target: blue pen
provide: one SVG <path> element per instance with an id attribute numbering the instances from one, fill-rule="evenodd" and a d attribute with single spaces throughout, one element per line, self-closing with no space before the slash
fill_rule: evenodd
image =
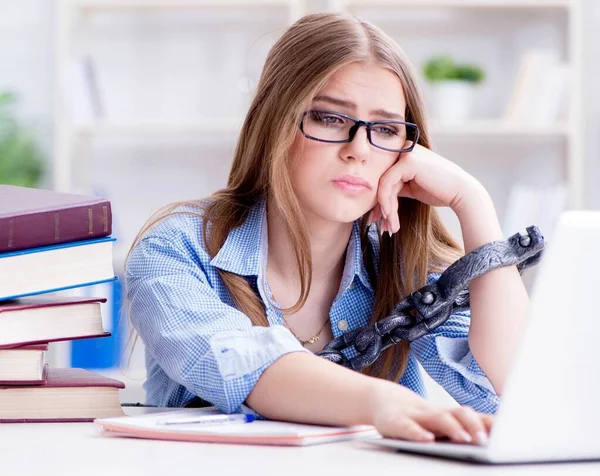
<path id="1" fill-rule="evenodd" d="M 235 423 L 250 423 L 255 420 L 255 416 L 251 414 L 220 414 L 216 415 L 202 415 L 190 417 L 175 418 L 171 419 L 158 421 L 157 424 L 162 425 L 189 424 L 196 424 L 217 425 Z"/>

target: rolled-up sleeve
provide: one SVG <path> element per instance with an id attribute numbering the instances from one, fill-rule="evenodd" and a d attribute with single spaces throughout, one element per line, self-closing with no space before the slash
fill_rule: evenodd
<path id="1" fill-rule="evenodd" d="M 147 236 L 138 243 L 130 255 L 126 269 L 127 296 L 131 321 L 144 342 L 146 349 L 170 379 L 182 385 L 194 394 L 227 412 L 238 411 L 265 369 L 283 355 L 297 351 L 306 351 L 284 326 L 255 327 L 246 315 L 221 300 L 201 268 L 191 257 L 188 250 L 171 240 L 157 236 Z"/>
<path id="2" fill-rule="evenodd" d="M 499 407 L 500 398 L 496 393 L 491 383 L 476 361 L 470 350 L 468 343 L 468 334 L 470 323 L 470 311 L 463 311 L 454 314 L 442 325 L 435 329 L 430 333 L 412 342 L 411 349 L 427 373 L 438 383 L 460 404 L 469 406 L 479 411 L 489 413 L 495 413 Z M 431 274 L 428 280 L 429 284 L 439 278 L 439 274 Z"/>

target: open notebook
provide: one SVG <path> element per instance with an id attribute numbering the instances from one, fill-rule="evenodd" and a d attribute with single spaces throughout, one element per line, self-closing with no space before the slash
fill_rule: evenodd
<path id="1" fill-rule="evenodd" d="M 171 421 L 176 418 L 198 417 L 222 413 L 213 407 L 198 409 L 184 409 L 177 411 L 154 413 L 149 415 L 96 419 L 95 423 L 101 430 L 103 435 L 112 436 L 217 443 L 298 446 L 318 444 L 353 439 L 379 437 L 378 432 L 371 426 L 331 427 L 291 423 L 276 421 L 256 420 L 250 423 L 208 424 L 204 423 L 164 424 L 165 421 Z"/>

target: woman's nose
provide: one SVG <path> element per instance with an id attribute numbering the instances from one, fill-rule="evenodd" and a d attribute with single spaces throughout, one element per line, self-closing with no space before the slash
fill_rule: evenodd
<path id="1" fill-rule="evenodd" d="M 340 155 L 342 159 L 346 160 L 350 158 L 363 161 L 367 158 L 368 154 L 371 152 L 367 134 L 367 127 L 359 127 L 355 133 L 353 139 L 349 142 L 344 144 L 344 147 L 340 150 Z"/>

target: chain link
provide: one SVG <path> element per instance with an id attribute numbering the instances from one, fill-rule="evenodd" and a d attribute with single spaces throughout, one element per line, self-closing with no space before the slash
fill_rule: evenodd
<path id="1" fill-rule="evenodd" d="M 536 226 L 530 226 L 524 236 L 518 233 L 505 240 L 496 241 L 482 246 L 461 258 L 447 268 L 436 282 L 423 287 L 409 295 L 395 306 L 390 315 L 370 327 L 356 329 L 346 333 L 331 341 L 318 355 L 328 360 L 355 370 L 361 370 L 374 363 L 387 348 L 404 340 L 410 342 L 423 336 L 444 323 L 452 314 L 469 309 L 469 295 L 468 286 L 473 280 L 496 268 L 516 265 L 520 273 L 539 262 L 544 248 L 544 238 Z M 341 352 L 354 346 L 358 355 L 349 359 Z"/>

